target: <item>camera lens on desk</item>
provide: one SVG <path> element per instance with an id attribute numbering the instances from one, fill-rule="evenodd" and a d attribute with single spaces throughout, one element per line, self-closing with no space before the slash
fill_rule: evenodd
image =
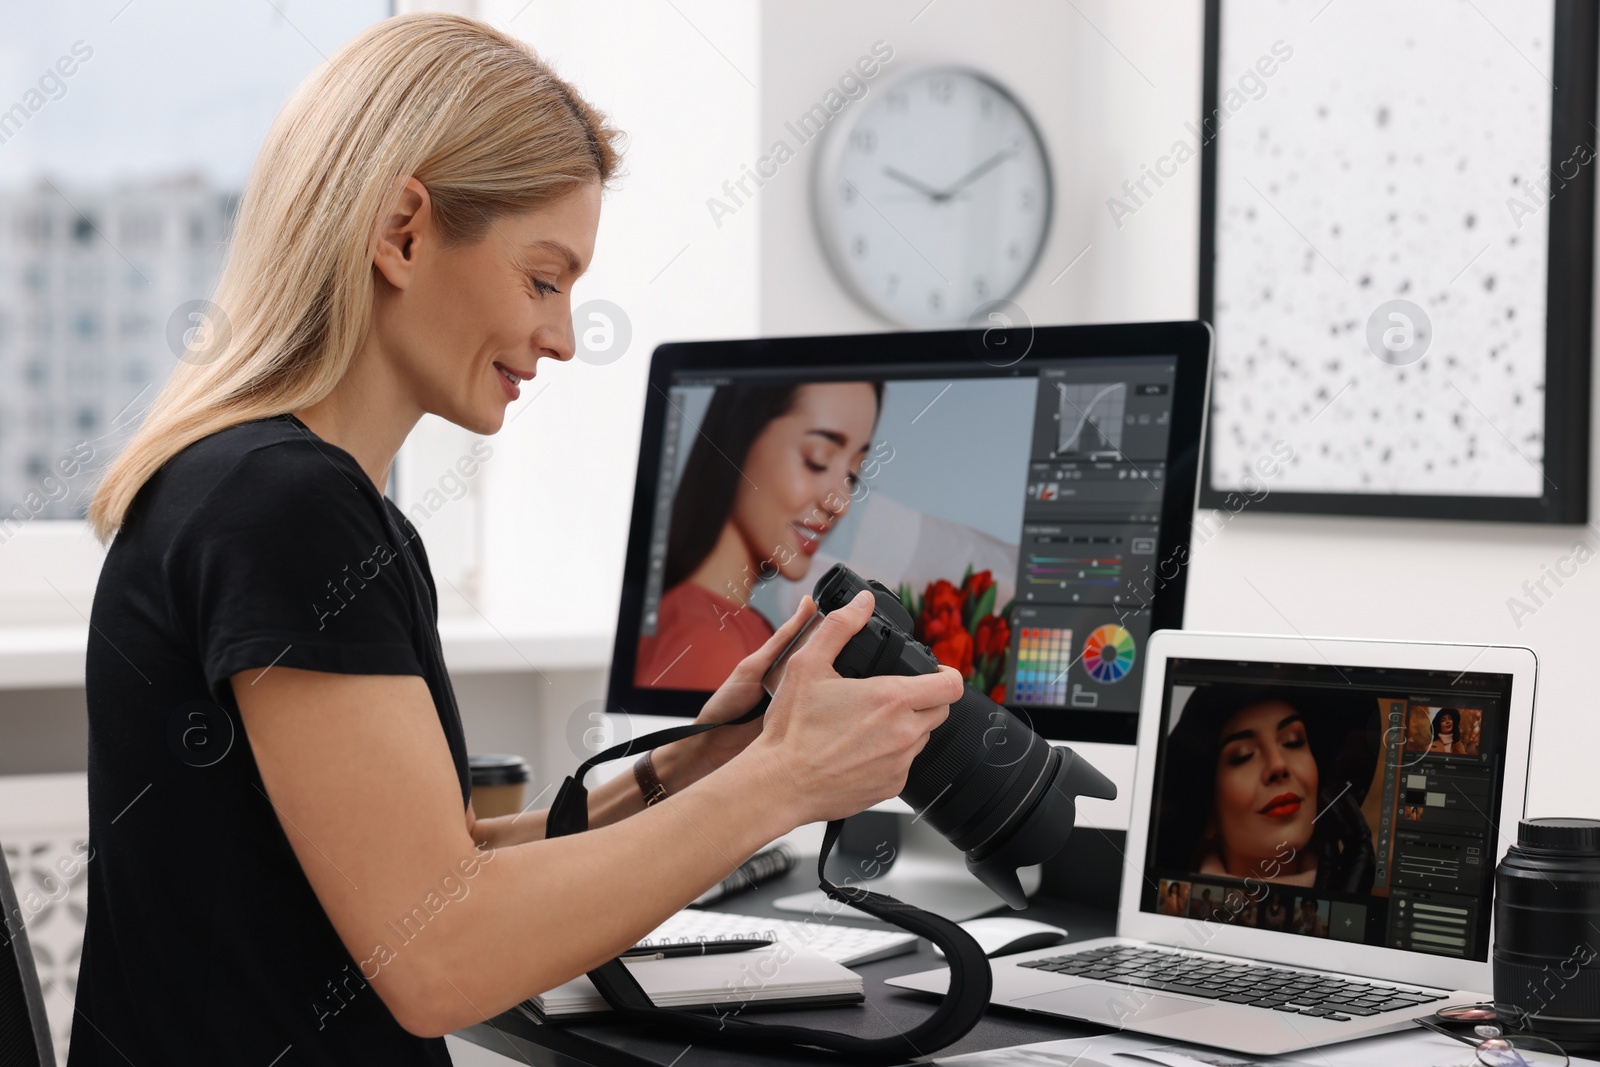
<path id="1" fill-rule="evenodd" d="M 1497 868 L 1494 901 L 1495 939 L 1492 957 L 1495 1002 L 1514 1005 L 1526 1012 L 1529 1030 L 1558 1042 L 1571 1053 L 1600 1051 L 1600 821 L 1572 818 L 1546 818 L 1521 821 L 1518 840 Z"/>

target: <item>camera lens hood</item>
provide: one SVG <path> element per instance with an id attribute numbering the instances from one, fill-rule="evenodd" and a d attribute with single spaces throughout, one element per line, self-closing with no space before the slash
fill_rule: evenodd
<path id="1" fill-rule="evenodd" d="M 1044 786 L 1030 808 L 1022 812 L 1012 831 L 999 836 L 990 849 L 974 849 L 965 855 L 966 869 L 1015 909 L 1025 908 L 1028 902 L 1017 873 L 1018 869 L 1040 863 L 1059 853 L 1075 825 L 1077 796 L 1088 796 L 1103 799 L 1115 799 L 1117 786 L 1068 747 L 1050 746 L 1050 763 L 1043 778 Z"/>

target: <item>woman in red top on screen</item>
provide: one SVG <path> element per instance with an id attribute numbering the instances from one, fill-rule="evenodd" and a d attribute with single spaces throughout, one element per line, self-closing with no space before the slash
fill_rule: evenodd
<path id="1" fill-rule="evenodd" d="M 882 382 L 855 381 L 773 386 L 722 385 L 714 391 L 679 480 L 670 520 L 662 587 L 654 633 L 641 638 L 635 672 L 635 685 L 713 691 L 727 678 L 736 664 L 773 634 L 774 626 L 749 603 L 758 584 L 778 576 L 797 583 L 807 578 L 813 554 L 850 504 L 881 406 Z"/>

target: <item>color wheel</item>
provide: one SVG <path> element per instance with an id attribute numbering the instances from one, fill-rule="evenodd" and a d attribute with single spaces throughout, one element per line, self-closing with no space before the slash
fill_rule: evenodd
<path id="1" fill-rule="evenodd" d="M 1086 640 L 1083 656 L 1084 665 L 1091 678 L 1104 685 L 1122 680 L 1131 670 L 1136 656 L 1134 640 L 1126 629 L 1116 624 L 1105 624 L 1094 630 Z"/>

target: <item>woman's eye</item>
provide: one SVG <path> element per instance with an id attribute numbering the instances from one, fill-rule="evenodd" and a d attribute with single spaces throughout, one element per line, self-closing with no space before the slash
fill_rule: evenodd
<path id="1" fill-rule="evenodd" d="M 861 477 L 857 472 L 853 471 L 847 473 L 847 481 L 852 490 L 861 483 Z"/>
<path id="2" fill-rule="evenodd" d="M 815 473 L 821 473 L 827 471 L 827 465 L 818 463 L 808 458 L 804 460 L 807 469 Z"/>
<path id="3" fill-rule="evenodd" d="M 1249 761 L 1254 756 L 1254 751 L 1240 749 L 1227 753 L 1225 759 L 1229 766 L 1239 766 Z"/>
<path id="4" fill-rule="evenodd" d="M 531 279 L 535 289 L 542 295 L 557 294 L 562 292 L 553 285 L 535 277 Z"/>

